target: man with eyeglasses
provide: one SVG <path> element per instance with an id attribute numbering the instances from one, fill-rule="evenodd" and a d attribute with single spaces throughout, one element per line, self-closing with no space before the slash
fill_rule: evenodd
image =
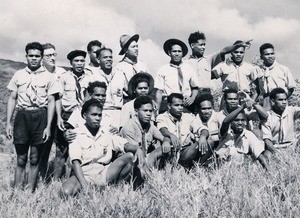
<path id="1" fill-rule="evenodd" d="M 199 96 L 203 92 L 211 93 L 211 89 L 216 87 L 216 86 L 211 79 L 215 76 L 211 74 L 211 69 L 221 62 L 225 60 L 225 55 L 233 51 L 241 46 L 245 46 L 249 44 L 250 41 L 244 42 L 234 45 L 225 47 L 220 51 L 211 55 L 205 56 L 204 54 L 206 47 L 206 37 L 204 33 L 197 31 L 198 32 L 191 33 L 188 39 L 188 42 L 190 46 L 192 51 L 192 55 L 190 57 L 187 61 L 193 67 L 196 72 L 197 77 L 199 81 Z"/>
<path id="2" fill-rule="evenodd" d="M 60 67 L 56 66 L 56 55 L 57 57 L 56 49 L 54 45 L 50 43 L 45 43 L 44 45 L 43 43 L 44 54 L 42 63 L 43 63 L 44 68 L 52 74 L 54 75 L 57 80 L 66 70 Z M 47 179 L 46 176 L 48 165 L 47 167 L 48 163 L 49 156 L 54 139 L 55 132 L 57 120 L 57 117 L 55 113 L 52 121 L 51 128 L 51 135 L 48 141 L 46 142 L 44 146 L 44 150 L 41 156 L 40 165 L 40 172 L 41 176 L 43 179 Z"/>
<path id="3" fill-rule="evenodd" d="M 13 114 L 16 106 L 17 113 L 14 122 L 13 138 L 17 155 L 17 164 L 15 173 L 14 184 L 16 188 L 22 187 L 25 183 L 26 166 L 28 158 L 28 151 L 30 150 L 30 157 L 29 159 L 30 165 L 27 178 L 28 188 L 34 191 L 37 184 L 37 178 L 39 170 L 39 166 L 40 158 L 44 148 L 44 143 L 50 138 L 50 128 L 55 108 L 55 99 L 54 95 L 58 93 L 59 89 L 56 85 L 53 74 L 49 73 L 41 64 L 44 50 L 42 45 L 37 42 L 27 43 L 25 48 L 27 63 L 27 67 L 16 72 L 9 83 L 7 87 L 10 91 L 10 94 L 7 105 L 7 123 L 6 130 L 7 138 L 12 139 L 12 125 L 11 123 Z"/>
<path id="4" fill-rule="evenodd" d="M 93 81 L 93 77 L 90 71 L 85 70 L 85 62 L 86 52 L 81 50 L 73 50 L 67 55 L 68 61 L 69 59 L 71 65 L 71 69 L 63 73 L 60 77 L 60 98 L 57 102 L 56 106 L 56 110 L 58 119 L 58 125 L 56 141 L 57 148 L 56 151 L 55 167 L 54 176 L 56 180 L 61 177 L 64 164 L 67 157 L 68 143 L 64 137 L 64 131 L 73 127 L 66 122 L 74 110 L 82 105 L 85 99 L 86 95 L 86 89 L 89 83 Z"/>

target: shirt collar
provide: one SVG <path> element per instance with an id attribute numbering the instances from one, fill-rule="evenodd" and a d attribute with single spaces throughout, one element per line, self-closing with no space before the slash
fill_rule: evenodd
<path id="1" fill-rule="evenodd" d="M 262 67 L 264 70 L 268 70 L 266 69 L 271 70 L 279 64 L 277 63 L 276 59 L 272 65 L 268 67 L 263 64 L 262 63 Z"/>
<path id="2" fill-rule="evenodd" d="M 138 60 L 135 62 L 134 62 L 125 56 L 121 61 L 122 63 L 122 61 L 127 63 L 133 65 L 137 64 Z"/>
<path id="3" fill-rule="evenodd" d="M 45 68 L 42 66 L 40 66 L 37 70 L 33 71 L 28 68 L 28 66 L 24 69 L 30 74 L 37 74 L 45 71 Z"/>
<path id="4" fill-rule="evenodd" d="M 166 111 L 166 113 L 169 118 L 172 122 L 176 124 L 177 122 L 181 122 L 182 118 L 182 115 L 181 118 L 178 120 L 173 116 L 168 112 L 170 111 Z"/>
<path id="5" fill-rule="evenodd" d="M 142 133 L 143 131 L 148 132 L 149 131 L 151 124 L 150 122 L 149 127 L 148 125 L 147 129 L 143 129 L 140 122 L 138 118 L 139 117 L 135 115 L 134 118 L 133 118 L 138 127 L 141 131 Z"/>
<path id="6" fill-rule="evenodd" d="M 189 59 L 194 59 L 198 61 L 198 62 L 203 59 L 207 59 L 205 58 L 207 57 L 203 56 L 199 58 L 195 56 L 191 55 L 190 55 Z"/>

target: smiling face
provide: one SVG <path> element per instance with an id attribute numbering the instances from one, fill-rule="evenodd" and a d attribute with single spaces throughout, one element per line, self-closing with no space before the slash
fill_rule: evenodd
<path id="1" fill-rule="evenodd" d="M 93 129 L 98 129 L 100 127 L 100 123 L 102 118 L 102 109 L 96 106 L 90 106 L 88 110 L 83 114 L 83 118 L 85 119 L 86 123 L 87 126 Z"/>
<path id="2" fill-rule="evenodd" d="M 112 52 L 108 50 L 102 50 L 99 55 L 99 60 L 101 69 L 109 70 L 112 69 L 112 68 L 113 61 Z"/>
<path id="3" fill-rule="evenodd" d="M 200 39 L 199 39 L 197 43 L 192 43 L 191 46 L 192 52 L 194 56 L 198 57 L 202 57 L 204 54 L 206 47 L 206 40 Z"/>
<path id="4" fill-rule="evenodd" d="M 268 67 L 272 65 L 273 65 L 273 64 L 275 61 L 275 53 L 273 48 L 268 48 L 264 50 L 263 51 L 261 55 L 261 59 L 262 59 L 264 64 Z"/>
<path id="5" fill-rule="evenodd" d="M 172 45 L 170 51 L 169 50 L 169 55 L 171 58 L 171 62 L 176 63 L 180 63 L 182 59 L 183 55 L 183 54 L 181 46 L 177 45 Z"/>
<path id="6" fill-rule="evenodd" d="M 41 65 L 42 58 L 42 54 L 40 50 L 34 49 L 29 49 L 27 54 L 26 55 L 27 62 L 28 66 L 29 69 L 33 71 L 37 70 Z"/>

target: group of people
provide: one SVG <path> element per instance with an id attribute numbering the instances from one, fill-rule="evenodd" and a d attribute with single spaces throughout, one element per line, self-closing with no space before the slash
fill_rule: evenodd
<path id="1" fill-rule="evenodd" d="M 261 60 L 257 65 L 244 62 L 245 50 L 250 47 L 251 41 L 237 41 L 233 44 L 210 56 L 205 56 L 206 38 L 203 32 L 195 32 L 190 34 L 188 41 L 192 54 L 187 60 L 182 59 L 188 54 L 188 46 L 180 39 L 167 39 L 163 45 L 163 50 L 170 58 L 170 62 L 160 68 L 155 78 L 150 74 L 147 65 L 138 58 L 139 51 L 138 47 L 139 35 L 121 35 L 119 55 L 124 56 L 120 62 L 113 66 L 113 51 L 97 40 L 88 43 L 87 52 L 82 50 L 73 50 L 67 56 L 71 66 L 68 70 L 57 66 L 55 62 L 57 54 L 55 46 L 49 43 L 43 44 L 35 42 L 26 44 L 27 67 L 16 72 L 7 86 L 10 91 L 7 107 L 7 123 L 6 132 L 8 139 L 13 137 L 17 158 L 14 182 L 15 187 L 22 187 L 26 184 L 34 192 L 39 176 L 45 179 L 51 145 L 55 142 L 56 148 L 54 163 L 54 179 L 61 179 L 65 172 L 66 160 L 72 164 L 72 171 L 62 186 L 62 192 L 66 195 L 74 195 L 91 184 L 101 185 L 112 184 L 121 181 L 142 181 L 153 168 L 163 169 L 168 162 L 190 169 L 197 164 L 205 166 L 214 161 L 220 163 L 234 159 L 242 162 L 248 155 L 259 161 L 264 168 L 268 169 L 269 160 L 278 149 L 292 149 L 296 144 L 293 127 L 295 119 L 300 112 L 300 108 L 289 106 L 286 99 L 294 92 L 295 82 L 289 69 L 275 61 L 275 47 L 269 43 L 262 44 L 259 51 Z M 216 79 L 221 79 L 223 95 L 218 113 L 213 107 L 216 100 L 212 94 L 213 83 Z M 263 141 L 253 134 L 253 121 L 258 121 Z M 26 182 L 25 176 L 28 157 L 30 165 Z M 12 129 L 12 119 L 15 109 L 17 111 Z M 90 60 L 89 64 L 84 64 L 87 54 Z"/>

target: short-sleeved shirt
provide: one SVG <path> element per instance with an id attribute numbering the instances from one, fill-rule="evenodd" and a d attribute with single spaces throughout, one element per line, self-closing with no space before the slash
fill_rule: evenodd
<path id="1" fill-rule="evenodd" d="M 79 77 L 78 77 L 70 70 L 65 72 L 60 76 L 61 94 L 62 107 L 64 111 L 72 111 L 77 107 L 83 104 L 84 98 L 84 93 L 90 82 L 93 82 L 93 78 L 90 72 L 88 71 L 84 71 L 84 73 Z M 76 80 L 78 80 L 78 86 L 76 81 Z"/>
<path id="2" fill-rule="evenodd" d="M 296 86 L 295 81 L 292 74 L 289 69 L 286 66 L 282 65 L 275 61 L 273 65 L 269 67 L 267 67 L 263 65 L 256 68 L 258 72 L 257 74 L 259 79 L 260 86 L 260 90 L 265 94 L 265 93 L 269 93 L 274 89 L 279 87 L 284 89 L 288 93 L 288 89 L 297 87 Z"/>
<path id="3" fill-rule="evenodd" d="M 190 57 L 186 62 L 190 64 L 193 68 L 196 73 L 197 78 L 199 83 L 199 88 L 212 88 L 213 85 L 211 84 L 213 83 L 211 79 L 211 72 L 212 68 L 222 61 L 221 55 L 220 53 L 216 53 L 208 56 L 204 56 L 200 58 L 198 58 L 191 56 Z"/>
<path id="4" fill-rule="evenodd" d="M 99 74 L 100 67 L 97 67 L 88 65 L 86 66 L 85 67 L 85 71 L 89 71 L 90 73 L 93 77 Z"/>
<path id="5" fill-rule="evenodd" d="M 251 131 L 245 130 L 238 136 L 235 135 L 232 130 L 231 130 L 220 139 L 220 141 L 219 145 L 216 150 L 216 153 L 220 156 L 218 157 L 223 158 L 225 159 L 230 156 L 234 156 L 238 158 L 240 157 L 240 158 L 244 156 L 245 155 L 253 155 L 253 156 L 256 160 L 259 156 L 264 150 L 264 145 Z"/>
<path id="6" fill-rule="evenodd" d="M 127 122 L 129 119 L 134 117 L 136 113 L 134 107 L 134 100 L 131 100 L 122 106 L 121 114 L 120 119 L 120 126 L 124 126 Z M 151 119 L 154 123 L 155 119 L 155 115 L 157 112 L 157 103 L 154 101 L 152 101 L 153 107 L 153 113 Z"/>
<path id="7" fill-rule="evenodd" d="M 114 68 L 115 72 L 115 74 L 112 80 L 111 81 L 110 87 L 112 104 L 117 107 L 121 108 L 123 104 L 123 93 L 125 96 L 128 89 L 128 84 L 131 78 L 136 74 L 142 72 L 149 72 L 147 65 L 143 62 L 139 60 L 135 63 L 129 63 L 123 60 L 117 64 Z"/>
<path id="8" fill-rule="evenodd" d="M 91 163 L 100 163 L 106 165 L 110 163 L 112 158 L 112 151 L 119 151 L 124 152 L 124 146 L 127 142 L 127 140 L 119 136 L 106 133 L 100 128 L 95 137 L 92 135 L 85 125 L 75 129 L 77 135 L 75 139 L 69 146 L 69 151 L 70 161 L 76 160 L 80 161 L 81 165 L 85 165 Z"/>
<path id="9" fill-rule="evenodd" d="M 50 73 L 43 67 L 41 67 L 35 71 L 32 71 L 27 67 L 23 69 L 16 72 L 10 81 L 7 87 L 9 90 L 17 92 L 17 103 L 16 108 L 40 107 L 47 107 L 48 103 L 48 96 L 52 95 L 60 91 L 58 84 L 55 80 L 55 77 Z"/>
<path id="10" fill-rule="evenodd" d="M 129 141 L 129 143 L 136 145 L 141 145 L 143 132 L 145 133 L 145 139 L 146 151 L 152 145 L 153 145 L 154 140 L 160 140 L 164 137 L 163 136 L 160 132 L 157 127 L 150 123 L 149 128 L 145 130 L 142 128 L 137 116 L 135 116 L 128 121 L 126 125 L 122 128 L 121 132 L 121 136 L 122 136 Z"/>
<path id="11" fill-rule="evenodd" d="M 195 121 L 196 122 L 200 122 L 196 125 L 201 126 L 206 126 L 209 132 L 210 136 L 210 138 L 214 141 L 219 141 L 219 129 L 221 126 L 220 122 L 219 113 L 214 111 L 213 111 L 211 116 L 207 123 L 203 123 L 198 113 L 196 116 Z"/>
<path id="12" fill-rule="evenodd" d="M 252 86 L 254 86 L 253 82 L 257 79 L 256 70 L 254 66 L 246 62 L 242 62 L 240 65 L 236 65 L 233 61 L 228 60 L 225 62 L 223 62 L 219 64 L 215 67 L 212 70 L 216 78 L 221 78 L 221 80 L 223 84 L 223 90 L 230 89 L 236 89 L 240 91 L 244 91 L 248 93 L 250 93 Z"/>
<path id="13" fill-rule="evenodd" d="M 61 67 L 55 66 L 55 69 L 53 73 L 52 74 L 54 75 L 55 79 L 59 79 L 61 75 L 65 72 L 67 71 L 65 69 Z M 46 68 L 45 68 L 46 70 L 48 69 Z M 51 73 L 50 71 L 49 73 Z"/>
<path id="14" fill-rule="evenodd" d="M 178 138 L 181 142 L 183 146 L 189 145 L 190 143 L 198 137 L 198 133 L 203 129 L 208 129 L 202 125 L 198 122 L 195 122 L 195 116 L 191 114 L 187 113 L 182 113 L 181 119 L 177 121 L 174 118 L 168 111 L 157 116 L 157 125 L 158 129 L 165 128 L 167 128 L 169 132 L 177 136 Z"/>
<path id="15" fill-rule="evenodd" d="M 115 72 L 114 67 L 112 70 L 110 74 L 103 73 L 105 72 L 100 68 L 99 69 L 96 74 L 95 72 L 93 75 L 93 77 L 95 81 L 106 82 L 104 83 L 108 86 L 113 78 L 115 74 Z"/>
<path id="16" fill-rule="evenodd" d="M 293 144 L 291 143 L 295 140 L 294 125 L 294 119 L 298 118 L 300 115 L 300 107 L 297 107 L 287 106 L 282 115 L 281 116 L 273 111 L 273 110 L 268 111 L 269 116 L 266 122 L 263 122 L 262 127 L 263 139 L 268 139 L 272 141 L 274 143 L 275 147 L 280 147 L 280 145 L 284 145 L 283 147 L 287 147 L 284 144 Z"/>
<path id="17" fill-rule="evenodd" d="M 191 88 L 195 88 L 199 87 L 199 83 L 194 70 L 191 66 L 191 65 L 185 62 L 183 62 L 177 67 L 181 68 L 183 79 L 182 90 L 180 90 L 179 82 L 178 69 L 168 64 L 164 66 L 158 71 L 155 82 L 154 87 L 163 91 L 163 96 L 167 96 L 171 94 L 172 93 L 181 93 L 188 98 L 191 94 Z"/>

